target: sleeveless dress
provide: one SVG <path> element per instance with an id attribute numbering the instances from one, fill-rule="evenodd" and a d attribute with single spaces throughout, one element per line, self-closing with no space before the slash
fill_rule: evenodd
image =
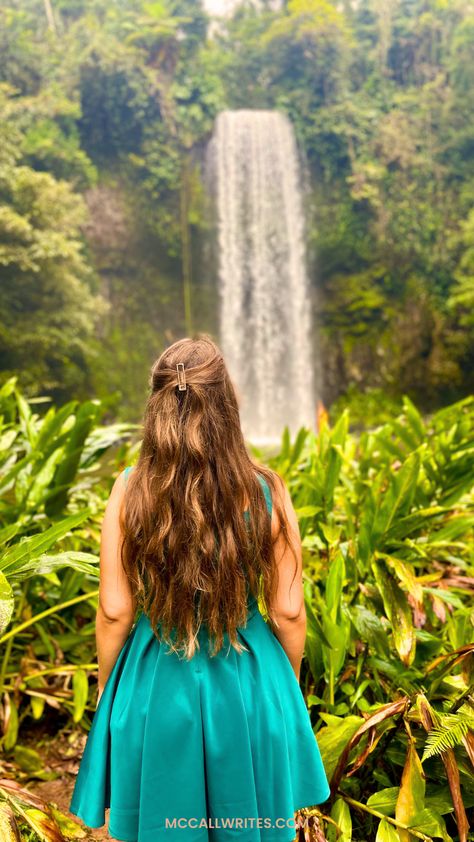
<path id="1" fill-rule="evenodd" d="M 296 837 L 294 814 L 300 808 L 319 805 L 329 797 L 330 790 L 302 691 L 283 647 L 260 612 L 256 599 L 250 596 L 247 625 L 238 629 L 238 636 L 248 649 L 240 654 L 226 644 L 212 659 L 206 652 L 206 628 L 199 630 L 201 648 L 190 661 L 180 658 L 154 636 L 148 617 L 142 612 L 122 648 L 107 681 L 94 714 L 76 779 L 69 810 L 91 828 L 105 825 L 105 809 L 110 807 L 108 831 L 111 836 L 124 842 L 229 842 L 238 838 L 239 842 L 289 842 Z M 271 491 L 265 479 L 259 473 L 270 516 L 272 511 Z"/>

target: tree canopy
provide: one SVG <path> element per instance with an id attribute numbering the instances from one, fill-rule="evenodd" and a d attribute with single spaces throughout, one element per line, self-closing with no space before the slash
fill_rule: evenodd
<path id="1" fill-rule="evenodd" d="M 355 391 L 382 391 L 393 399 L 405 392 L 427 409 L 464 396 L 473 386 L 474 118 L 471 93 L 474 62 L 474 17 L 468 0 L 398 0 L 336 4 L 327 0 L 289 0 L 281 5 L 243 3 L 214 29 L 200 2 L 190 0 L 141 1 L 7 0 L 0 11 L 0 63 L 2 130 L 0 189 L 1 320 L 0 365 L 6 376 L 17 375 L 31 395 L 45 390 L 59 398 L 95 392 L 105 399 L 113 415 L 139 412 L 149 364 L 167 340 L 195 328 L 215 329 L 217 305 L 216 272 L 206 259 L 205 238 L 212 235 L 202 162 L 217 112 L 225 108 L 275 108 L 287 112 L 295 128 L 307 179 L 308 248 L 325 403 L 347 399 Z"/>

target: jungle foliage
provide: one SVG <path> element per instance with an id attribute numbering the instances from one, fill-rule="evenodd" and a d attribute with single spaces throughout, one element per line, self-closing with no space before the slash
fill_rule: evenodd
<path id="1" fill-rule="evenodd" d="M 360 842 L 408 842 L 413 838 L 467 841 L 469 812 L 474 805 L 474 592 L 473 541 L 474 399 L 465 399 L 424 419 L 406 396 L 401 411 L 373 430 L 357 436 L 350 432 L 347 409 L 332 426 L 324 419 L 318 436 L 303 428 L 292 441 L 286 428 L 278 454 L 266 460 L 287 482 L 299 520 L 304 549 L 304 571 L 308 630 L 301 682 L 332 789 L 331 801 L 323 807 L 330 839 Z M 0 544 L 1 739 L 4 762 L 17 773 L 0 779 L 0 823 L 25 823 L 43 839 L 62 839 L 47 828 L 74 836 L 78 828 L 50 805 L 42 805 L 25 785 L 33 780 L 54 777 L 36 752 L 22 743 L 23 735 L 53 712 L 56 726 L 69 733 L 90 726 L 96 698 L 95 614 L 97 607 L 100 521 L 115 473 L 135 458 L 134 426 L 99 426 L 97 402 L 74 402 L 40 415 L 12 378 L 0 392 Z"/>

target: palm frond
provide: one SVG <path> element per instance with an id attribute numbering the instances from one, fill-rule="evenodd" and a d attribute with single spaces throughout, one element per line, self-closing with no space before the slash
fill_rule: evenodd
<path id="1" fill-rule="evenodd" d="M 422 761 L 451 749 L 458 745 L 462 744 L 463 739 L 472 727 L 472 718 L 459 713 L 442 715 L 440 725 L 428 732 L 423 754 Z"/>

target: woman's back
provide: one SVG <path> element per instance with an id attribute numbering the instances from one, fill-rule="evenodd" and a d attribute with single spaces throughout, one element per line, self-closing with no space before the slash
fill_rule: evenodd
<path id="1" fill-rule="evenodd" d="M 265 500 L 270 519 L 271 520 L 273 508 L 271 491 L 267 481 L 263 475 L 257 472 L 257 476 L 261 484 Z M 127 466 L 123 473 L 125 486 L 127 484 L 130 473 L 133 469 L 133 466 Z M 243 517 L 247 520 L 249 519 L 249 512 L 247 508 L 243 513 Z M 255 598 L 251 596 L 249 599 L 249 605 L 254 605 L 256 602 Z"/>
<path id="2" fill-rule="evenodd" d="M 212 830 L 215 839 L 227 839 L 232 827 L 250 840 L 292 840 L 296 833 L 290 821 L 299 807 L 320 803 L 328 797 L 329 789 L 302 693 L 288 658 L 260 612 L 256 601 L 250 598 L 248 624 L 239 629 L 239 638 L 246 650 L 240 655 L 230 646 L 224 646 L 214 658 L 207 653 L 207 630 L 202 627 L 198 633 L 200 647 L 190 661 L 179 657 L 157 641 L 146 615 L 141 614 L 118 658 L 96 710 L 70 808 L 92 828 L 105 824 L 105 808 L 110 806 L 109 833 L 117 839 L 158 842 L 162 834 L 171 832 L 167 820 L 180 829 L 179 840 L 206 836 L 209 824 L 225 824 Z M 270 489 L 261 477 L 270 517 L 273 510 Z M 270 828 L 258 828 L 258 817 L 265 817 Z M 198 831 L 197 822 L 205 825 Z"/>

